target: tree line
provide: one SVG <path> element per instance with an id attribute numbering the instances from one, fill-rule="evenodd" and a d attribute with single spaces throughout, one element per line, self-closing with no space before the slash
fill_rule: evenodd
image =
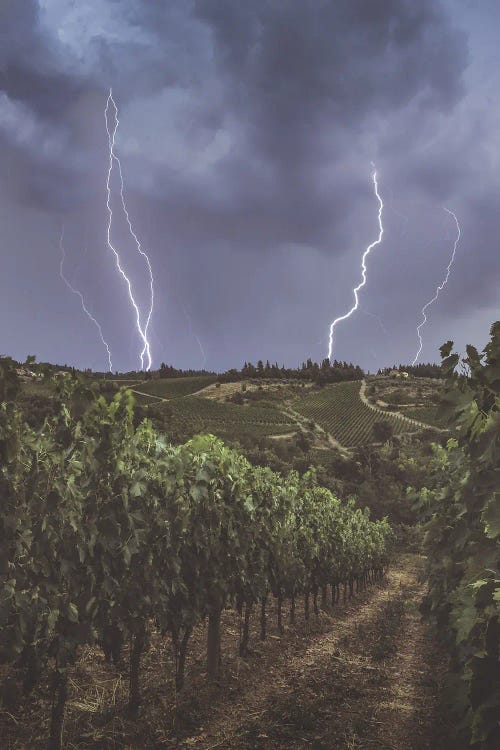
<path id="1" fill-rule="evenodd" d="M 409 364 L 405 365 L 401 364 L 386 368 L 379 369 L 377 375 L 388 375 L 392 372 L 405 372 L 416 377 L 436 378 L 438 379 L 443 377 L 443 372 L 440 364 L 432 363 L 420 363 L 422 364 L 413 365 Z"/>
<path id="2" fill-rule="evenodd" d="M 235 382 L 248 379 L 290 379 L 311 381 L 320 385 L 348 380 L 361 380 L 364 376 L 364 372 L 359 366 L 343 361 L 334 360 L 331 364 L 328 358 L 323 359 L 321 363 L 314 362 L 309 358 L 298 367 L 294 368 L 287 368 L 277 363 L 272 364 L 268 361 L 259 360 L 256 365 L 246 361 L 241 369 L 233 368 L 217 375 L 218 382 Z M 162 362 L 158 372 L 159 378 L 174 378 L 216 374 L 206 371 L 182 370 Z"/>
<path id="3" fill-rule="evenodd" d="M 233 382 L 246 379 L 270 378 L 312 381 L 319 385 L 350 380 L 361 380 L 364 376 L 364 372 L 359 366 L 336 360 L 331 363 L 327 357 L 321 363 L 313 362 L 310 358 L 299 367 L 295 368 L 286 368 L 284 365 L 280 367 L 277 363 L 271 364 L 268 359 L 265 363 L 260 359 L 255 366 L 250 362 L 245 362 L 241 370 L 231 369 L 217 377 L 222 382 Z"/>
<path id="4" fill-rule="evenodd" d="M 85 375 L 103 379 L 129 380 L 133 379 L 174 378 L 209 376 L 217 377 L 220 382 L 236 382 L 240 380 L 265 378 L 274 379 L 293 379 L 310 381 L 320 384 L 339 382 L 347 380 L 359 380 L 363 378 L 365 373 L 359 366 L 343 361 L 334 360 L 331 364 L 328 358 L 323 359 L 321 363 L 314 362 L 309 357 L 301 366 L 294 368 L 289 368 L 260 360 L 254 365 L 250 362 L 245 362 L 241 369 L 233 368 L 219 374 L 205 369 L 199 370 L 177 368 L 162 361 L 158 370 L 148 372 L 140 371 L 116 372 L 112 375 L 106 372 L 99 372 L 88 369 L 84 371 Z M 66 365 L 51 365 L 47 363 L 35 363 L 35 357 L 30 357 L 32 365 L 37 372 L 49 375 L 57 371 L 70 373 L 74 376 L 80 372 L 74 367 Z M 0 358 L 0 363 L 3 359 L 8 363 L 19 365 L 8 357 Z"/>

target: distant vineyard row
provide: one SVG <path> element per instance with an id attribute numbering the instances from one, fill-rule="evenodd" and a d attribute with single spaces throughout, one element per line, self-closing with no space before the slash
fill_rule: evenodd
<path id="1" fill-rule="evenodd" d="M 359 398 L 360 381 L 341 383 L 327 387 L 298 401 L 294 406 L 298 412 L 309 419 L 313 420 L 326 430 L 343 445 L 350 447 L 364 444 L 373 441 L 373 426 L 376 422 L 385 421 L 391 425 L 395 434 L 412 431 L 412 427 L 408 421 L 393 413 L 384 414 L 371 409 Z"/>
<path id="2" fill-rule="evenodd" d="M 169 406 L 177 413 L 185 418 L 202 418 L 219 421 L 234 421 L 244 423 L 283 424 L 291 424 L 290 420 L 278 409 L 271 406 L 241 406 L 230 403 L 222 403 L 198 397 L 186 397 Z"/>
<path id="3" fill-rule="evenodd" d="M 216 376 L 199 376 L 176 378 L 162 378 L 138 383 L 133 387 L 142 393 L 167 399 L 175 399 L 192 394 L 216 382 Z M 152 398 L 149 401 L 157 400 Z"/>
<path id="4" fill-rule="evenodd" d="M 148 413 L 169 435 L 176 434 L 183 439 L 196 434 L 207 432 L 229 440 L 236 440 L 244 437 L 256 439 L 268 436 L 290 433 L 298 426 L 277 408 L 260 406 L 243 406 L 230 403 L 223 403 L 193 396 L 178 399 L 166 403 L 156 402 L 148 407 Z"/>
<path id="5" fill-rule="evenodd" d="M 438 407 L 434 405 L 430 405 L 404 409 L 404 414 L 410 418 L 417 420 L 442 429 L 448 428 L 448 421 L 446 417 L 441 416 Z"/>

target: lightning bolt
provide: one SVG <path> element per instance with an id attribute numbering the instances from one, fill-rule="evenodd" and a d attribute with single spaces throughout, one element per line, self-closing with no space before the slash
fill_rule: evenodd
<path id="1" fill-rule="evenodd" d="M 457 230 L 457 234 L 450 260 L 446 270 L 445 278 L 437 288 L 434 296 L 422 309 L 423 320 L 417 327 L 417 334 L 419 341 L 419 348 L 412 363 L 413 367 L 416 363 L 423 347 L 423 341 L 420 331 L 427 321 L 426 311 L 438 298 L 440 293 L 446 285 L 448 281 L 453 263 L 455 259 L 456 251 L 461 235 L 461 231 L 459 223 L 455 213 L 447 208 L 443 209 L 454 218 Z"/>
<path id="2" fill-rule="evenodd" d="M 148 255 L 142 248 L 140 241 L 134 231 L 126 205 L 124 183 L 120 159 L 115 153 L 114 149 L 117 129 L 119 125 L 118 110 L 110 88 L 105 110 L 105 119 L 109 145 L 109 165 L 107 177 L 107 199 L 106 203 L 109 217 L 107 231 L 107 242 L 114 255 L 117 268 L 127 286 L 129 298 L 135 312 L 137 330 L 143 343 L 143 348 L 140 354 L 141 369 L 144 369 L 144 358 L 147 358 L 146 370 L 151 370 L 152 359 L 150 343 L 148 339 L 148 330 L 153 310 L 154 300 L 154 283 L 151 265 Z M 141 321 L 141 314 L 133 294 L 132 285 L 122 266 L 119 253 L 111 241 L 111 231 L 113 215 L 110 203 L 111 197 L 111 189 L 110 184 L 114 161 L 117 165 L 120 181 L 120 195 L 122 206 L 130 232 L 139 253 L 144 258 L 148 270 L 150 286 L 150 303 L 145 325 Z M 108 113 L 112 105 L 114 113 L 113 118 L 114 126 L 110 131 Z"/>
<path id="3" fill-rule="evenodd" d="M 205 367 L 206 363 L 207 356 L 206 358 L 206 353 L 200 339 L 199 338 L 196 334 L 193 334 L 195 339 L 196 340 L 202 356 L 202 371 Z"/>
<path id="4" fill-rule="evenodd" d="M 60 276 L 71 292 L 79 297 L 83 311 L 97 328 L 102 342 L 106 349 L 108 358 L 109 370 L 112 374 L 113 370 L 111 352 L 109 346 L 104 338 L 103 332 L 100 324 L 90 312 L 87 308 L 82 293 L 71 284 L 65 275 L 63 270 L 65 259 L 64 236 L 64 224 L 61 229 L 60 242 L 61 257 L 60 264 Z"/>
<path id="5" fill-rule="evenodd" d="M 191 316 L 188 311 L 185 305 L 183 306 L 184 313 L 188 322 L 189 332 L 195 339 L 197 343 L 201 353 L 202 357 L 202 370 L 204 369 L 206 362 L 207 357 L 203 346 L 200 339 L 196 333 L 194 333 L 193 329 Z"/>
<path id="6" fill-rule="evenodd" d="M 348 313 L 334 320 L 330 325 L 328 357 L 330 361 L 332 360 L 333 344 L 333 335 L 335 326 L 342 321 L 347 319 L 359 308 L 359 301 L 358 292 L 366 285 L 367 276 L 366 259 L 372 249 L 381 243 L 383 235 L 382 213 L 384 206 L 383 202 L 379 194 L 378 189 L 377 174 L 375 168 L 372 177 L 375 195 L 379 203 L 378 217 L 379 229 L 379 237 L 367 247 L 363 254 L 361 266 L 362 268 L 362 281 L 353 291 L 355 303 Z M 373 161 L 372 166 L 374 167 Z"/>

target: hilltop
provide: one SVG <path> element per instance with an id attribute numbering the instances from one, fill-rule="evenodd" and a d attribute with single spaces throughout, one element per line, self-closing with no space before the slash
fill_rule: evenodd
<path id="1" fill-rule="evenodd" d="M 18 385 L 18 399 L 32 424 L 39 422 L 50 412 L 52 398 L 62 376 L 77 377 L 110 398 L 122 388 L 130 389 L 134 394 L 138 416 L 149 416 L 178 443 L 200 432 L 209 432 L 229 441 L 270 447 L 270 441 L 281 443 L 290 450 L 295 445 L 306 451 L 338 450 L 345 453 L 358 447 L 381 444 L 392 438 L 404 439 L 424 429 L 437 429 L 445 427 L 438 410 L 441 388 L 440 379 L 418 375 L 393 370 L 372 377 L 351 363 L 324 360 L 320 365 L 308 360 L 295 370 L 259 362 L 256 367 L 246 362 L 242 369 L 218 374 L 205 371 L 184 371 L 162 364 L 159 370 L 153 373 L 133 372 L 112 375 L 45 363 L 36 363 L 33 356 L 24 365 L 14 362 Z"/>

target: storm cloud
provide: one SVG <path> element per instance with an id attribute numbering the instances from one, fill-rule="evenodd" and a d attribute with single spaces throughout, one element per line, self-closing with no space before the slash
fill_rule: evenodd
<path id="1" fill-rule="evenodd" d="M 362 294 L 361 308 L 383 318 L 387 334 L 372 316 L 361 313 L 338 329 L 335 355 L 371 369 L 413 357 L 419 311 L 443 276 L 455 232 L 443 207 L 455 209 L 463 228 L 453 277 L 424 330 L 424 359 L 437 359 L 437 346 L 450 337 L 463 347 L 465 333 L 481 346 L 498 306 L 498 96 L 491 83 L 500 57 L 494 40 L 500 12 L 493 1 L 481 6 L 432 0 L 311 0 L 307 2 L 206 0 L 151 3 L 134 0 L 25 0 L 0 0 L 0 223 L 2 229 L 2 351 L 21 357 L 33 351 L 41 358 L 104 369 L 106 357 L 95 331 L 59 277 L 59 232 L 64 223 L 68 272 L 103 325 L 119 370 L 137 366 L 140 347 L 126 293 L 105 240 L 108 149 L 103 110 L 111 86 L 121 114 L 116 146 L 122 162 L 131 214 L 152 260 L 157 298 L 152 324 L 153 364 L 167 361 L 180 366 L 202 366 L 197 337 L 203 342 L 209 368 L 220 369 L 263 357 L 289 364 L 326 355 L 328 321 L 349 309 L 364 247 L 377 236 L 376 205 L 371 183 L 372 161 L 376 164 L 385 205 L 385 241 L 369 259 L 369 281 Z M 147 278 L 121 221 L 113 229 L 140 298 L 146 300 Z"/>

